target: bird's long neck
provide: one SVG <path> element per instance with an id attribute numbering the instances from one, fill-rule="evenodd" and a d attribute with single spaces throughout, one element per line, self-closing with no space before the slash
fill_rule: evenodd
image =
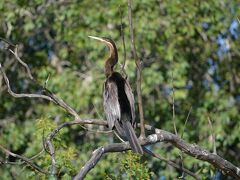
<path id="1" fill-rule="evenodd" d="M 105 65 L 105 73 L 106 77 L 112 76 L 111 75 L 114 71 L 113 69 L 116 64 L 117 64 L 118 60 L 118 56 L 117 49 L 115 45 L 116 44 L 110 44 L 109 42 L 108 46 L 110 50 L 110 55 L 108 59 L 106 60 Z"/>

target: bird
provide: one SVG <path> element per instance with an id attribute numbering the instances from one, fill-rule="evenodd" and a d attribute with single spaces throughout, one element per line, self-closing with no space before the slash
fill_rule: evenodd
<path id="1" fill-rule="evenodd" d="M 91 38 L 99 41 L 103 43 L 108 47 L 110 52 L 110 56 L 106 59 L 105 64 L 105 68 L 104 72 L 106 77 L 106 79 L 103 85 L 103 103 L 104 111 L 106 115 L 108 126 L 111 130 L 116 130 L 117 134 L 124 140 L 129 142 L 131 149 L 136 153 L 143 154 L 143 150 L 139 141 L 135 133 L 134 128 L 136 127 L 135 116 L 134 98 L 131 87 L 127 79 L 125 79 L 118 71 L 114 71 L 114 67 L 118 62 L 118 52 L 115 43 L 112 39 L 104 37 L 88 36 Z"/>

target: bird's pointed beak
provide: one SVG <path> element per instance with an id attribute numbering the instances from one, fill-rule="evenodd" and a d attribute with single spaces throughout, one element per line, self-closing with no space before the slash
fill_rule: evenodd
<path id="1" fill-rule="evenodd" d="M 102 38 L 101 38 L 93 36 L 87 36 L 90 38 L 98 40 L 102 42 L 107 42 Z"/>
<path id="2" fill-rule="evenodd" d="M 111 49 L 113 49 L 113 47 L 111 43 L 109 42 L 104 38 L 97 37 L 93 36 L 88 36 L 88 37 L 99 41 L 103 43 L 109 47 Z"/>

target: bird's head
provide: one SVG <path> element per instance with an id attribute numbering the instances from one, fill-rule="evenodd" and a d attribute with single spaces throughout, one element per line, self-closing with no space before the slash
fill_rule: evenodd
<path id="1" fill-rule="evenodd" d="M 105 72 L 106 76 L 108 76 L 112 74 L 113 70 L 113 68 L 118 61 L 118 54 L 117 49 L 115 43 L 112 39 L 104 37 L 88 36 L 88 37 L 99 41 L 105 43 L 103 44 L 107 45 L 110 51 L 110 57 L 106 60 L 105 67 Z"/>
<path id="2" fill-rule="evenodd" d="M 88 37 L 99 41 L 104 43 L 104 44 L 108 46 L 111 52 L 117 51 L 116 45 L 115 44 L 113 40 L 109 38 L 105 37 L 100 37 L 92 36 L 88 36 Z"/>

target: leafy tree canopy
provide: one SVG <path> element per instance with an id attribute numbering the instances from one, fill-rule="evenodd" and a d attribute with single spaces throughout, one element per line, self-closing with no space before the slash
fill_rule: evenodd
<path id="1" fill-rule="evenodd" d="M 216 138 L 216 149 L 218 154 L 238 166 L 240 161 L 240 133 L 240 94 L 239 27 L 237 19 L 239 12 L 239 1 L 193 0 L 184 1 L 176 0 L 167 1 L 155 0 L 133 1 L 133 17 L 137 50 L 143 66 L 142 77 L 142 88 L 146 123 L 165 130 L 174 132 L 173 125 L 173 113 L 172 108 L 174 99 L 175 119 L 178 132 L 187 142 L 198 144 L 213 152 L 213 133 Z M 120 31 L 121 27 L 121 11 L 126 44 L 127 54 L 126 71 L 135 92 L 136 87 L 135 82 L 136 78 L 135 65 L 131 51 L 127 12 L 127 1 L 99 1 L 75 0 L 71 1 L 11 0 L 0 0 L 0 37 L 7 39 L 14 44 L 18 44 L 20 57 L 28 64 L 36 78 L 42 85 L 48 78 L 47 87 L 76 109 L 82 118 L 97 118 L 104 119 L 102 103 L 102 87 L 105 77 L 103 73 L 104 60 L 109 53 L 103 45 L 89 39 L 87 35 L 92 35 L 110 37 L 115 40 L 119 51 L 120 63 L 123 63 L 123 50 Z M 0 76 L 0 144 L 14 152 L 29 157 L 34 156 L 42 150 L 42 137 L 46 135 L 59 124 L 73 119 L 64 112 L 52 103 L 35 99 L 17 99 L 10 96 L 7 92 L 5 84 Z M 97 147 L 118 140 L 109 135 L 87 132 L 79 125 L 63 129 L 54 139 L 58 170 L 58 175 L 63 179 L 71 179 L 88 159 L 92 151 Z M 121 153 L 113 153 L 105 156 L 99 163 L 88 175 L 86 179 L 95 179 L 110 178 L 122 172 L 122 178 L 134 176 L 132 172 L 126 170 L 131 164 L 131 160 L 138 162 L 139 158 L 134 155 Z M 39 92 L 39 87 L 27 80 L 25 71 L 17 62 L 12 54 L 4 48 L 5 43 L 0 41 L 0 62 L 5 69 L 10 81 L 12 89 L 16 92 Z M 8 161 L 13 161 L 17 165 L 1 165 L 0 173 L 2 179 L 34 179 L 38 177 L 44 180 L 48 177 L 25 166 L 17 159 L 9 157 Z M 160 177 L 173 178 L 181 176 L 181 172 L 168 167 L 165 163 L 148 157 L 143 165 L 136 163 L 134 168 L 142 168 L 142 177 Z M 184 166 L 206 179 L 215 176 L 217 170 L 207 163 L 192 158 L 184 155 Z M 150 147 L 154 152 L 175 161 L 180 163 L 180 151 L 165 143 L 161 143 Z M 33 161 L 48 172 L 52 161 L 48 153 L 43 152 Z M 0 160 L 4 159 L 5 155 L 1 153 Z M 126 161 L 118 161 L 127 157 Z M 208 119 L 212 122 L 212 129 Z M 118 65 L 117 70 L 122 69 Z M 97 128 L 90 126 L 93 130 Z"/>

